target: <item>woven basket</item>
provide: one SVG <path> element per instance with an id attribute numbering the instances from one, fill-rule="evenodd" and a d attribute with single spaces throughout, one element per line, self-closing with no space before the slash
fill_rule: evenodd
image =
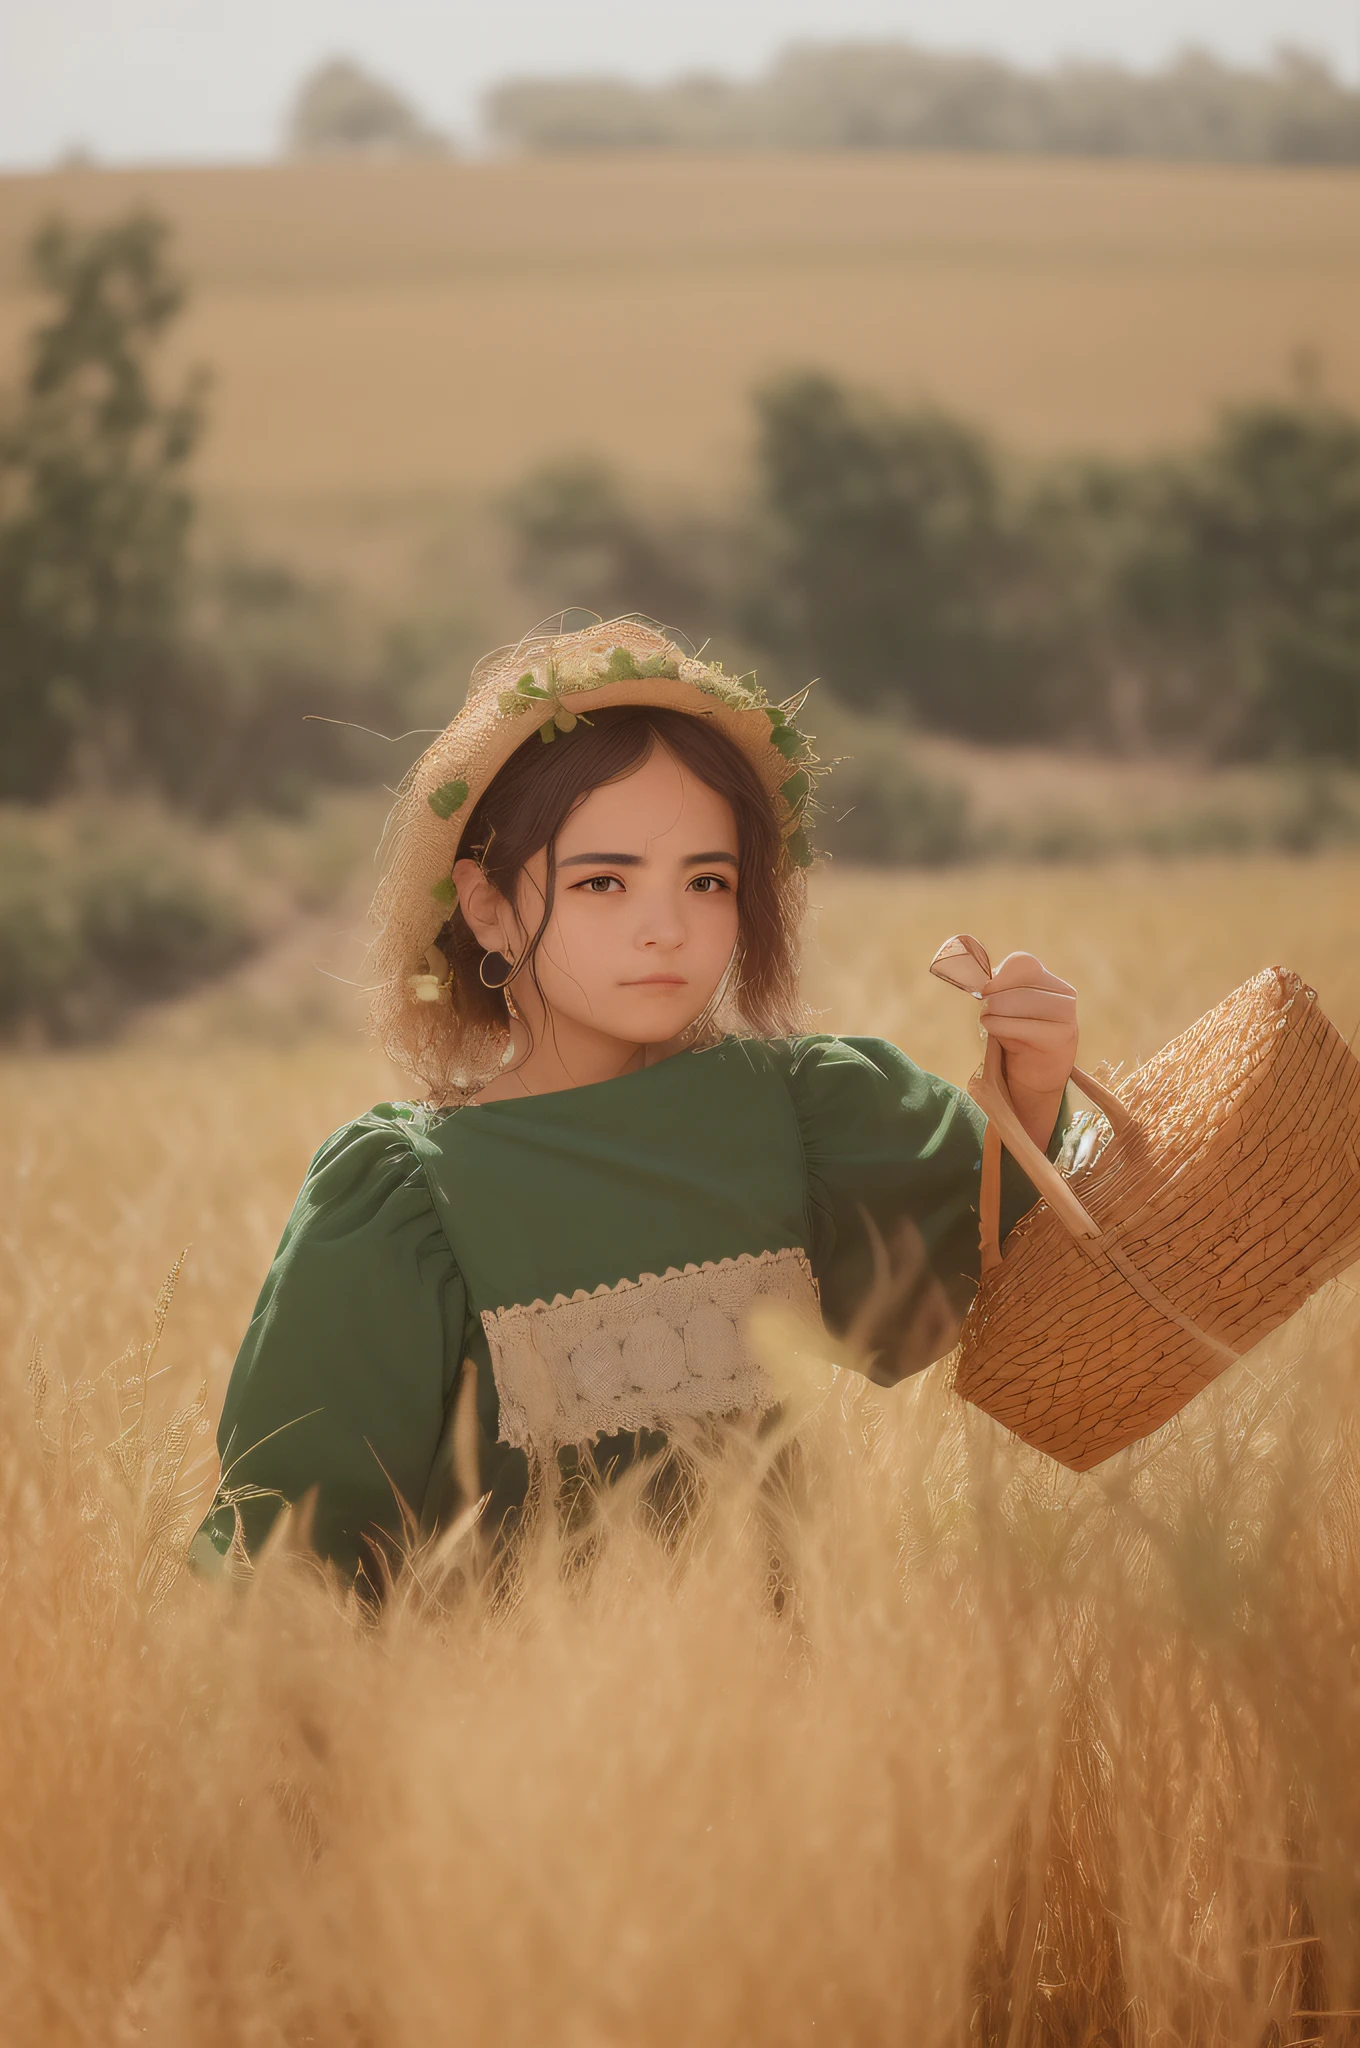
<path id="1" fill-rule="evenodd" d="M 990 1119 L 983 1158 L 983 1283 L 962 1330 L 956 1390 L 1025 1440 L 1073 1470 L 1086 1470 L 1156 1429 L 1360 1254 L 1360 1065 L 1299 975 L 1274 967 L 1256 975 L 1112 1090 L 1074 1069 L 1073 1080 L 1107 1117 L 1111 1133 L 1091 1165 L 1066 1177 L 1029 1140 L 1006 1093 L 998 1047 L 970 1087 Z M 1004 1142 L 1045 1198 L 997 1247 L 1000 1145 Z"/>

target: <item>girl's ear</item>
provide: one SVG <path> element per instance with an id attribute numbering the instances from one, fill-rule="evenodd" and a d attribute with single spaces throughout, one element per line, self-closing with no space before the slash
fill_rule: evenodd
<path id="1" fill-rule="evenodd" d="M 513 954 L 516 948 L 517 925 L 511 908 L 502 894 L 486 876 L 478 862 L 466 857 L 453 863 L 452 878 L 457 892 L 458 904 L 473 935 L 484 950 Z"/>

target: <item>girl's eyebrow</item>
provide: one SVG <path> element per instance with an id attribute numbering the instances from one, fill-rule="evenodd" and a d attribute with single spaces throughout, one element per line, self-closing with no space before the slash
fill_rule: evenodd
<path id="1" fill-rule="evenodd" d="M 608 865 L 634 867 L 645 864 L 645 856 L 619 852 L 595 852 L 566 857 L 557 862 L 558 868 Z M 738 867 L 737 857 L 728 851 L 719 850 L 693 854 L 684 858 L 682 864 L 687 867 L 723 863 L 734 868 Z"/>
<path id="2" fill-rule="evenodd" d="M 556 862 L 559 868 L 593 865 L 639 866 L 644 864 L 643 856 L 619 852 L 596 852 L 567 857 Z"/>

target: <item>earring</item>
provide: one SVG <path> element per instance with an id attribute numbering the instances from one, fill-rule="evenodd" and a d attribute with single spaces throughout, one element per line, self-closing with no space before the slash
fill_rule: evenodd
<path id="1" fill-rule="evenodd" d="M 512 1025 L 501 1060 L 502 1068 L 510 1066 L 516 1057 L 513 1024 L 522 1021 L 509 986 L 515 970 L 515 964 L 502 953 L 495 951 L 487 951 L 478 965 L 479 980 L 488 991 L 502 993 Z M 490 962 L 494 979 L 488 980 L 485 969 Z"/>
<path id="2" fill-rule="evenodd" d="M 484 988 L 491 992 L 502 992 L 515 971 L 515 965 L 503 953 L 493 950 L 484 953 L 478 967 L 478 977 Z M 488 979 L 486 971 L 490 964 L 495 979 Z"/>

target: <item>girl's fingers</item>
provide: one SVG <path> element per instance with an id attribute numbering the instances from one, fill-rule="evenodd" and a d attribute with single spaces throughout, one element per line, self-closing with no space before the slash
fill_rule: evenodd
<path id="1" fill-rule="evenodd" d="M 1007 1049 L 1028 1049 L 1067 1056 L 1069 1066 L 1076 1049 L 1076 1034 L 1064 1028 L 1045 1024 L 1041 1021 L 999 1019 L 984 1025 L 985 1034 Z"/>
<path id="2" fill-rule="evenodd" d="M 1026 952 L 1016 952 L 1006 957 L 983 988 L 983 995 L 989 997 L 1000 990 L 1022 988 L 1051 992 L 1073 998 L 1077 993 L 1073 986 L 1047 970 L 1037 956 Z"/>
<path id="3" fill-rule="evenodd" d="M 994 982 L 981 1005 L 980 1014 L 984 1022 L 991 1017 L 1029 1017 L 1070 1024 L 1075 1028 L 1076 1008 L 1075 993 L 1031 986 L 997 989 Z"/>

